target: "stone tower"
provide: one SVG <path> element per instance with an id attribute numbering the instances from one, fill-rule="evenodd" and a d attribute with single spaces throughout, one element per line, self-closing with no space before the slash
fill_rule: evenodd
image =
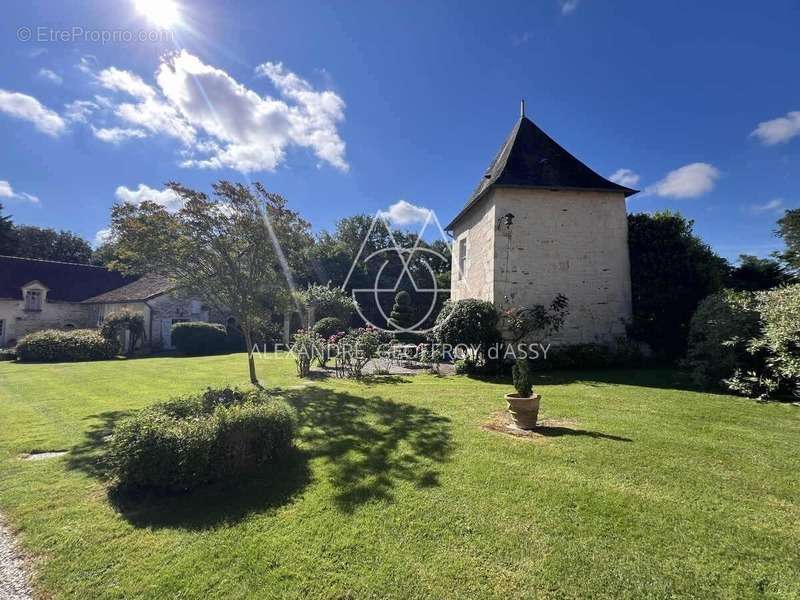
<path id="1" fill-rule="evenodd" d="M 559 292 L 569 299 L 569 314 L 561 331 L 552 341 L 556 343 L 607 343 L 625 334 L 625 325 L 631 318 L 631 291 L 625 198 L 637 192 L 605 179 L 569 153 L 526 117 L 523 112 L 467 203 L 446 228 L 453 235 L 451 299 L 478 298 L 493 302 L 498 309 L 539 304 L 549 305 Z"/>

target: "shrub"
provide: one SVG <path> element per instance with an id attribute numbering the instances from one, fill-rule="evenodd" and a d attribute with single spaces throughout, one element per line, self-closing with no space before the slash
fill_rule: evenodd
<path id="1" fill-rule="evenodd" d="M 751 342 L 758 336 L 760 328 L 760 320 L 755 296 L 750 293 L 726 290 L 711 295 L 701 302 L 690 323 L 687 356 L 683 364 L 691 370 L 692 381 L 701 386 L 717 386 L 738 370 L 751 371 L 758 368 L 759 360 L 748 349 Z"/>
<path id="2" fill-rule="evenodd" d="M 17 351 L 14 349 L 0 349 L 0 361 L 15 361 L 17 358 Z"/>
<path id="3" fill-rule="evenodd" d="M 347 328 L 342 320 L 336 317 L 326 317 L 316 322 L 312 328 L 313 332 L 326 340 L 338 333 L 346 330 Z"/>
<path id="4" fill-rule="evenodd" d="M 27 335 L 20 340 L 16 347 L 17 354 L 20 361 L 25 362 L 74 362 L 98 360 L 103 360 L 114 358 L 118 351 L 117 344 L 107 339 L 96 330 L 78 329 L 69 331 L 51 330 L 45 330 Z"/>
<path id="5" fill-rule="evenodd" d="M 497 329 L 498 315 L 492 303 L 486 301 L 474 299 L 466 299 L 455 302 L 447 301 L 436 319 L 435 334 L 438 342 L 443 345 L 456 346 L 462 344 L 475 347 L 479 356 L 485 357 L 488 348 L 499 340 L 499 334 Z"/>
<path id="6" fill-rule="evenodd" d="M 391 338 L 373 328 L 369 327 L 350 330 L 345 335 L 337 337 L 336 360 L 337 374 L 342 377 L 361 378 L 363 374 L 363 369 L 369 361 L 378 356 L 382 344 L 387 343 Z"/>
<path id="7" fill-rule="evenodd" d="M 617 367 L 640 367 L 647 363 L 648 359 L 644 354 L 639 343 L 621 337 L 612 344 L 589 343 L 551 346 L 545 357 L 543 352 L 538 352 L 541 358 L 533 361 L 532 366 L 537 370 L 551 370 L 555 369 L 572 370 L 601 369 Z"/>
<path id="8" fill-rule="evenodd" d="M 186 491 L 211 481 L 240 476 L 277 461 L 292 447 L 296 424 L 295 412 L 284 402 L 268 396 L 264 390 L 245 391 L 223 388 L 154 405 L 119 423 L 115 429 L 110 443 L 108 459 L 112 474 L 122 487 L 151 488 L 173 491 Z"/>
<path id="9" fill-rule="evenodd" d="M 355 310 L 356 306 L 354 299 L 346 292 L 337 287 L 332 287 L 329 283 L 325 285 L 315 284 L 309 285 L 307 289 L 297 293 L 298 299 L 304 306 L 315 309 L 316 316 L 320 318 L 327 317 L 336 317 L 345 322 L 349 322 Z"/>
<path id="10" fill-rule="evenodd" d="M 454 364 L 455 373 L 459 375 L 471 375 L 477 372 L 477 366 L 475 360 L 469 357 L 466 357 L 455 361 Z"/>
<path id="11" fill-rule="evenodd" d="M 144 319 L 143 315 L 127 309 L 122 309 L 106 316 L 101 327 L 101 334 L 119 346 L 119 339 L 121 334 L 127 331 L 129 333 L 128 340 L 128 348 L 122 348 L 125 353 L 131 353 L 135 350 L 137 343 L 145 335 Z"/>
<path id="12" fill-rule="evenodd" d="M 209 355 L 224 352 L 228 347 L 227 329 L 220 324 L 201 322 L 182 322 L 172 325 L 172 342 L 179 352 L 189 355 Z"/>
<path id="13" fill-rule="evenodd" d="M 312 331 L 306 331 L 301 329 L 294 334 L 291 348 L 291 352 L 295 360 L 298 377 L 306 377 L 309 375 L 312 362 L 315 360 L 322 362 L 322 356 L 325 351 L 324 344 L 325 342 L 319 335 Z"/>
<path id="14" fill-rule="evenodd" d="M 528 359 L 518 358 L 515 362 L 512 370 L 513 382 L 516 391 L 520 398 L 528 398 L 532 393 L 533 388 L 530 373 Z"/>

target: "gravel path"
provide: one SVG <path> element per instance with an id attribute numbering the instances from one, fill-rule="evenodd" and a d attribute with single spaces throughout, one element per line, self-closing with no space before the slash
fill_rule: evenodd
<path id="1" fill-rule="evenodd" d="M 17 546 L 9 529 L 0 517 L 0 600 L 28 600 L 32 597 L 25 564 L 22 554 L 18 550 Z"/>

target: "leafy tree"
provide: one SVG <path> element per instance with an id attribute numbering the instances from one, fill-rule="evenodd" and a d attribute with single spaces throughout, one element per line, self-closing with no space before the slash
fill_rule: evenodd
<path id="1" fill-rule="evenodd" d="M 777 222 L 778 228 L 775 234 L 783 240 L 786 245 L 786 250 L 781 253 L 777 253 L 777 257 L 785 263 L 789 269 L 800 274 L 800 208 L 787 211 Z"/>
<path id="2" fill-rule="evenodd" d="M 311 244 L 310 225 L 295 212 L 288 209 L 284 197 L 267 191 L 259 182 L 251 187 L 219 180 L 210 196 L 173 182 L 167 186 L 185 202 L 182 208 L 173 214 L 151 201 L 135 205 L 124 203 L 116 204 L 112 210 L 112 230 L 117 246 L 117 259 L 111 264 L 124 272 L 150 272 L 169 276 L 180 290 L 198 296 L 221 312 L 230 312 L 237 320 L 246 343 L 250 381 L 258 385 L 253 352 L 253 336 L 269 317 L 271 310 L 285 302 L 289 294 L 286 272 L 302 261 L 304 249 Z"/>
<path id="3" fill-rule="evenodd" d="M 693 233 L 693 222 L 677 213 L 667 211 L 653 214 L 633 214 L 628 217 L 628 237 L 630 253 L 633 311 L 633 319 L 629 331 L 631 336 L 649 344 L 656 355 L 663 359 L 675 360 L 685 353 L 690 319 L 702 299 L 723 287 L 728 276 L 729 267 L 727 261 L 714 253 L 711 248 Z"/>
<path id="4" fill-rule="evenodd" d="M 63 230 L 57 231 L 53 229 L 24 225 L 16 225 L 12 231 L 13 255 L 19 257 L 85 264 L 91 263 L 92 249 L 89 243 L 81 237 L 71 232 Z"/>
<path id="5" fill-rule="evenodd" d="M 776 259 L 760 258 L 750 255 L 739 255 L 739 265 L 732 269 L 729 285 L 732 289 L 740 291 L 755 291 L 771 289 L 792 282 L 793 278 Z"/>
<path id="6" fill-rule="evenodd" d="M 13 229 L 14 227 L 10 216 L 3 216 L 2 213 L 3 207 L 0 203 L 0 255 L 13 255 L 15 245 L 14 242 Z"/>

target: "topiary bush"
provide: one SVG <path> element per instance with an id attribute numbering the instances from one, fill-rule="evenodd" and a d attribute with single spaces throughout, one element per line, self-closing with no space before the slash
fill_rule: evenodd
<path id="1" fill-rule="evenodd" d="M 313 332 L 320 336 L 322 338 L 326 340 L 338 333 L 346 331 L 347 328 L 342 320 L 336 317 L 326 317 L 316 322 L 312 328 Z"/>
<path id="2" fill-rule="evenodd" d="M 230 347 L 227 329 L 221 324 L 201 322 L 182 322 L 172 325 L 172 343 L 179 352 L 189 355 L 209 355 L 224 352 Z"/>
<path id="3" fill-rule="evenodd" d="M 154 405 L 119 423 L 114 430 L 107 457 L 111 472 L 118 485 L 124 488 L 153 488 L 169 491 L 187 491 L 209 482 L 235 478 L 275 463 L 292 448 L 296 425 L 296 413 L 285 401 L 270 397 L 265 390 L 242 390 L 223 388 L 171 400 Z"/>
<path id="4" fill-rule="evenodd" d="M 111 359 L 115 357 L 118 351 L 117 343 L 106 338 L 96 330 L 82 329 L 70 330 L 72 331 L 50 330 L 45 330 L 26 335 L 20 340 L 15 348 L 20 362 L 76 362 Z"/>
<path id="5" fill-rule="evenodd" d="M 531 396 L 533 389 L 529 364 L 527 358 L 518 358 L 513 366 L 512 373 L 514 387 L 517 393 L 520 398 L 527 398 Z"/>

